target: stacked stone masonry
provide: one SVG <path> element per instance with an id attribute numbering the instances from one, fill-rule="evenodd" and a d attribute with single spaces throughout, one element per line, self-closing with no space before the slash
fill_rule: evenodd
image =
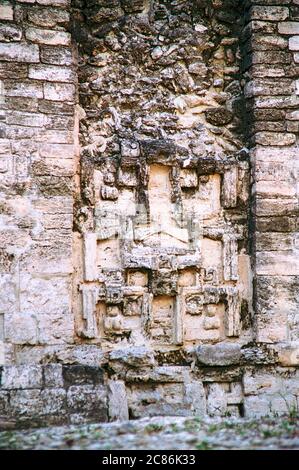
<path id="1" fill-rule="evenodd" d="M 1 217 L 0 246 L 0 365 L 0 415 L 15 419 L 17 427 L 128 419 L 159 415 L 256 416 L 285 413 L 299 408 L 299 246 L 298 242 L 299 122 L 299 0 L 18 0 L 0 2 L 0 199 Z"/>

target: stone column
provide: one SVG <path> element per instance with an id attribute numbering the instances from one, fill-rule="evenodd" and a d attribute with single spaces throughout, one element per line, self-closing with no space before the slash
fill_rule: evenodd
<path id="1" fill-rule="evenodd" d="M 299 271 L 298 214 L 299 153 L 298 142 L 299 118 L 299 0 L 252 0 L 247 7 L 248 23 L 244 31 L 245 50 L 247 54 L 245 61 L 245 68 L 248 81 L 245 89 L 248 106 L 249 119 L 252 123 L 250 136 L 253 186 L 252 185 L 253 257 L 255 280 L 255 329 L 257 343 L 274 343 L 279 353 L 280 362 L 284 365 L 299 365 L 298 347 L 299 331 Z"/>
<path id="2" fill-rule="evenodd" d="M 71 37 L 68 28 L 70 9 L 70 0 L 22 0 L 0 2 L 0 69 L 1 91 L 0 150 L 0 183 L 1 227 L 0 250 L 0 313 L 4 327 L 0 336 L 4 337 L 6 348 L 6 363 L 13 362 L 13 354 L 19 346 L 52 345 L 68 344 L 73 342 L 73 317 L 71 312 L 72 232 L 73 197 L 72 190 L 74 170 L 74 118 L 76 77 L 72 50 Z"/>

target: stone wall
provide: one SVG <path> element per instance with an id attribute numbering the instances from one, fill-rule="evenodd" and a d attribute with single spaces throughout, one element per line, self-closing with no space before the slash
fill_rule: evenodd
<path id="1" fill-rule="evenodd" d="M 298 249 L 298 69 L 299 39 L 298 0 L 264 0 L 247 2 L 236 0 L 118 0 L 22 0 L 0 2 L 1 158 L 1 262 L 0 351 L 2 367 L 0 413 L 17 419 L 18 426 L 134 418 L 151 415 L 220 415 L 253 416 L 287 412 L 298 407 Z"/>

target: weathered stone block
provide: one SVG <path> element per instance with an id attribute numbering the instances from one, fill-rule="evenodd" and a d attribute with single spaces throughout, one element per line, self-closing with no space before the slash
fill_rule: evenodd
<path id="1" fill-rule="evenodd" d="M 73 315 L 68 312 L 59 311 L 58 313 L 54 313 L 48 314 L 44 313 L 36 316 L 36 320 L 38 325 L 38 342 L 41 344 L 49 344 L 70 343 L 74 343 L 74 320 Z"/>
<path id="2" fill-rule="evenodd" d="M 44 382 L 44 386 L 47 388 L 62 388 L 64 384 L 63 385 L 62 369 L 62 365 L 60 364 L 48 364 L 44 366 L 43 365 Z"/>
<path id="3" fill-rule="evenodd" d="M 225 366 L 233 364 L 239 364 L 241 357 L 241 350 L 240 345 L 231 343 L 220 343 L 215 345 L 205 345 L 199 346 L 196 350 L 196 357 L 198 362 L 202 364 L 213 366 Z"/>
<path id="4" fill-rule="evenodd" d="M 6 391 L 0 390 L 0 415 L 4 416 L 8 415 L 10 411 L 10 407 L 9 403 L 10 395 L 8 391 Z"/>
<path id="5" fill-rule="evenodd" d="M 22 36 L 22 30 L 21 28 L 16 26 L 12 26 L 8 24 L 4 24 L 0 25 L 0 41 L 8 42 L 13 41 L 20 41 Z"/>
<path id="6" fill-rule="evenodd" d="M 4 366 L 2 373 L 2 387 L 4 390 L 19 389 L 37 389 L 42 387 L 42 367 L 37 365 L 23 365 L 19 366 Z"/>
<path id="7" fill-rule="evenodd" d="M 42 85 L 38 82 L 28 80 L 18 81 L 12 80 L 14 81 L 5 81 L 5 90 L 6 96 L 19 97 L 39 98 L 43 98 L 43 90 Z"/>
<path id="8" fill-rule="evenodd" d="M 61 9 L 48 8 L 46 9 L 36 9 L 28 12 L 28 20 L 36 25 L 50 28 L 60 24 L 64 25 L 68 23 L 70 16 L 69 12 L 65 10 Z"/>
<path id="9" fill-rule="evenodd" d="M 64 365 L 62 373 L 64 382 L 66 386 L 79 385 L 90 384 L 97 385 L 103 383 L 103 371 L 101 368 L 84 365 Z"/>
<path id="10" fill-rule="evenodd" d="M 100 421 L 107 421 L 108 414 L 107 403 L 107 398 L 106 387 L 101 386 L 85 385 L 74 385 L 69 388 L 67 392 L 67 405 L 71 413 L 78 413 L 82 412 L 87 415 L 89 414 L 93 414 L 94 419 Z"/>
<path id="11" fill-rule="evenodd" d="M 281 34 L 291 35 L 295 34 L 299 34 L 299 22 L 284 22 L 278 24 L 278 32 Z"/>
<path id="12" fill-rule="evenodd" d="M 64 66 L 69 66 L 74 64 L 74 58 L 72 54 L 72 50 L 69 48 L 59 47 L 59 48 L 51 46 L 41 46 L 40 52 L 41 58 L 41 62 L 47 64 L 59 65 Z"/>
<path id="13" fill-rule="evenodd" d="M 44 406 L 41 394 L 41 390 L 30 390 L 15 390 L 11 391 L 10 396 L 10 403 L 12 415 L 16 417 L 18 420 L 29 419 L 34 422 L 38 417 L 42 415 Z"/>
<path id="14" fill-rule="evenodd" d="M 299 275 L 299 260 L 292 249 L 287 251 L 278 251 L 274 252 L 268 251 L 258 254 L 257 258 L 256 265 L 257 274 L 262 275 L 270 275 L 272 274 L 280 276 L 287 275 L 291 276 L 295 275 Z"/>
<path id="15" fill-rule="evenodd" d="M 71 38 L 70 34 L 62 31 L 49 30 L 45 29 L 29 28 L 25 31 L 26 39 L 34 43 L 40 44 L 53 45 L 58 46 L 56 45 L 61 45 L 65 46 L 70 45 Z"/>
<path id="16" fill-rule="evenodd" d="M 29 63 L 39 63 L 39 49 L 37 45 L 33 44 L 19 43 L 21 44 L 9 43 L 0 43 L 0 60 L 7 61 L 13 61 Z"/>
<path id="17" fill-rule="evenodd" d="M 44 86 L 44 98 L 48 100 L 59 101 L 66 101 L 73 102 L 75 97 L 75 89 L 74 85 L 70 84 L 52 83 L 45 83 Z"/>
<path id="18" fill-rule="evenodd" d="M 37 0 L 37 3 L 40 5 L 47 6 L 62 7 L 66 7 L 70 6 L 71 0 Z"/>
<path id="19" fill-rule="evenodd" d="M 256 5 L 251 8 L 250 13 L 251 19 L 261 20 L 266 21 L 282 21 L 288 18 L 289 16 L 289 9 L 288 7 L 274 6 L 260 6 Z"/>
<path id="20" fill-rule="evenodd" d="M 69 68 L 65 67 L 61 67 L 53 65 L 44 65 L 38 64 L 40 65 L 29 66 L 29 78 L 54 82 L 70 82 L 74 81 L 75 77 L 74 72 Z M 1 57 L 1 45 L 0 47 L 0 59 Z"/>
<path id="21" fill-rule="evenodd" d="M 35 316 L 33 314 L 29 313 L 18 312 L 11 315 L 6 315 L 6 339 L 14 344 L 37 344 L 38 340 L 38 336 L 37 323 Z"/>
<path id="22" fill-rule="evenodd" d="M 3 2 L 0 9 L 0 19 L 3 20 L 13 20 L 13 5 L 7 2 Z"/>
<path id="23" fill-rule="evenodd" d="M 42 415 L 55 415 L 59 417 L 57 425 L 59 421 L 62 422 L 66 419 L 66 391 L 62 388 L 47 388 L 43 390 L 42 389 L 40 398 L 41 398 L 43 406 L 42 411 Z"/>
<path id="24" fill-rule="evenodd" d="M 116 381 L 110 380 L 108 384 L 108 392 L 109 414 L 109 420 L 114 421 L 125 421 L 129 419 L 128 407 L 126 389 L 124 381 L 114 380 Z"/>
<path id="25" fill-rule="evenodd" d="M 289 49 L 295 51 L 299 51 L 299 36 L 294 36 L 289 39 Z"/>

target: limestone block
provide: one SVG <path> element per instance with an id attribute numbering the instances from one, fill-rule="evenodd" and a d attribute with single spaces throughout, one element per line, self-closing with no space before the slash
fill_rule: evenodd
<path id="1" fill-rule="evenodd" d="M 101 194 L 101 198 L 104 200 L 117 200 L 119 195 L 118 189 L 117 188 L 105 185 L 102 185 L 101 188 L 100 192 Z"/>
<path id="2" fill-rule="evenodd" d="M 255 134 L 255 143 L 258 144 L 265 146 L 282 146 L 280 147 L 291 145 L 295 143 L 296 141 L 296 137 L 294 134 L 290 133 L 281 133 L 263 132 L 259 132 Z"/>
<path id="3" fill-rule="evenodd" d="M 265 21 L 282 21 L 288 18 L 289 16 L 289 9 L 288 7 L 278 6 L 260 6 L 254 5 L 251 9 L 250 14 L 252 19 L 260 20 Z M 278 26 L 280 26 L 285 23 L 282 23 Z"/>
<path id="4" fill-rule="evenodd" d="M 296 214 L 298 206 L 297 198 L 293 197 L 294 198 L 273 199 L 275 198 L 257 198 L 256 202 L 256 206 L 255 210 L 259 217 L 269 216 L 268 217 L 289 216 Z"/>
<path id="5" fill-rule="evenodd" d="M 63 365 L 62 373 L 65 386 L 67 387 L 75 385 L 86 385 L 88 384 L 97 386 L 95 385 L 103 384 L 104 377 L 103 376 L 103 371 L 100 367 L 96 366 L 92 366 L 79 364 L 77 365 Z"/>
<path id="6" fill-rule="evenodd" d="M 291 366 L 298 366 L 299 364 L 299 346 L 298 342 L 294 342 L 294 343 L 287 344 L 285 345 L 279 346 L 278 353 L 279 361 L 281 365 L 286 367 Z"/>
<path id="7" fill-rule="evenodd" d="M 269 401 L 266 397 L 256 396 L 245 396 L 244 399 L 244 405 L 245 417 L 248 418 L 257 418 L 271 414 L 271 410 Z"/>
<path id="8" fill-rule="evenodd" d="M 122 369 L 124 364 L 130 367 L 140 368 L 147 366 L 154 366 L 154 360 L 153 351 L 144 346 L 133 346 L 130 348 L 120 349 L 113 351 L 109 354 L 109 358 L 112 364 L 113 368 L 117 366 L 118 362 Z"/>
<path id="9" fill-rule="evenodd" d="M 287 49 L 288 45 L 288 40 L 285 38 L 280 36 L 274 35 L 270 35 L 264 34 L 264 35 L 253 33 L 251 37 L 251 46 L 253 50 L 268 50 Z M 263 23 L 268 25 L 270 24 L 268 23 Z M 272 24 L 273 27 L 275 25 L 273 24 Z M 271 23 L 270 26 L 271 27 Z"/>
<path id="10" fill-rule="evenodd" d="M 43 314 L 36 316 L 36 318 L 38 325 L 38 340 L 40 344 L 50 344 L 69 343 L 73 343 L 74 339 L 74 319 L 72 314 L 65 312 L 60 313 Z"/>
<path id="11" fill-rule="evenodd" d="M 270 251 L 260 252 L 257 256 L 257 265 L 256 263 L 257 274 L 262 275 L 276 275 L 280 276 L 289 275 L 287 276 L 299 275 L 299 260 L 294 251 L 295 250 L 287 250 L 283 251 L 278 251 L 274 252 Z"/>
<path id="12" fill-rule="evenodd" d="M 6 339 L 14 344 L 29 344 L 33 345 L 38 343 L 38 333 L 37 322 L 35 316 L 31 313 L 27 313 L 19 312 L 11 315 L 7 315 L 5 321 L 5 329 Z"/>
<path id="13" fill-rule="evenodd" d="M 58 48 L 55 46 L 46 46 L 40 46 L 40 52 L 41 62 L 47 64 L 65 66 L 69 66 L 74 64 L 74 59 L 71 48 L 60 47 Z"/>
<path id="14" fill-rule="evenodd" d="M 22 272 L 20 278 L 20 307 L 23 313 L 35 313 L 40 315 L 44 314 L 54 314 L 60 311 L 62 315 L 65 313 L 67 314 L 69 310 L 69 302 L 70 282 L 67 278 L 61 277 L 44 278 L 31 276 L 24 272 Z"/>
<path id="15" fill-rule="evenodd" d="M 4 390 L 19 389 L 38 389 L 42 387 L 42 367 L 37 365 L 23 365 L 19 366 L 3 366 L 1 385 Z"/>
<path id="16" fill-rule="evenodd" d="M 8 273 L 6 274 L 2 272 L 0 278 L 0 312 L 8 314 L 14 311 L 15 304 L 17 300 L 16 281 L 13 275 Z"/>
<path id="17" fill-rule="evenodd" d="M 74 413 L 78 413 L 82 412 L 85 414 L 92 414 L 97 420 L 106 421 L 107 419 L 107 398 L 106 387 L 101 386 L 85 385 L 74 385 L 69 388 L 67 392 L 67 405 L 70 412 Z"/>
<path id="18" fill-rule="evenodd" d="M 289 39 L 289 49 L 293 51 L 299 51 L 299 36 L 294 36 L 290 38 Z"/>
<path id="19" fill-rule="evenodd" d="M 238 364 L 241 359 L 241 350 L 240 345 L 232 343 L 221 343 L 214 345 L 201 345 L 196 349 L 196 353 L 197 361 L 202 364 L 213 366 L 225 366 L 233 364 Z"/>
<path id="20" fill-rule="evenodd" d="M 10 396 L 9 392 L 3 391 L 1 389 L 0 394 L 0 413 L 3 417 L 4 416 L 9 413 L 10 409 L 10 407 L 9 400 Z"/>
<path id="21" fill-rule="evenodd" d="M 0 9 L 0 19 L 3 20 L 13 20 L 13 5 L 7 2 L 3 2 Z"/>
<path id="22" fill-rule="evenodd" d="M 198 184 L 198 178 L 196 172 L 196 171 L 188 169 L 182 169 L 180 172 L 180 183 L 182 188 L 196 188 Z"/>
<path id="23" fill-rule="evenodd" d="M 204 417 L 206 414 L 206 397 L 204 388 L 203 384 L 199 381 L 191 381 L 190 383 L 186 383 L 185 386 L 186 402 L 190 402 L 192 414 L 199 417 Z"/>
<path id="24" fill-rule="evenodd" d="M 295 34 L 299 34 L 299 23 L 297 22 L 284 22 L 278 24 L 278 32 L 281 34 L 291 35 Z"/>
<path id="25" fill-rule="evenodd" d="M 40 113 L 30 113 L 14 111 L 10 111 L 12 112 L 7 112 L 7 118 L 6 120 L 7 124 L 11 124 L 23 126 L 36 127 L 44 127 L 47 123 L 47 116 L 44 115 Z"/>
<path id="26" fill-rule="evenodd" d="M 210 416 L 224 416 L 227 409 L 227 403 L 225 393 L 222 384 L 214 383 L 208 385 L 207 411 Z"/>
<path id="27" fill-rule="evenodd" d="M 74 101 L 75 93 L 75 89 L 74 85 L 70 84 L 50 83 L 45 83 L 44 86 L 44 98 L 48 100 L 57 101 L 67 101 L 72 102 Z"/>
<path id="28" fill-rule="evenodd" d="M 281 198 L 291 198 L 296 196 L 296 186 L 293 180 L 288 181 L 290 182 L 286 182 L 280 181 L 279 187 L 277 187 L 277 182 L 265 181 L 260 181 L 256 183 L 254 189 L 253 187 L 253 192 L 257 192 L 258 197 L 272 198 L 270 197 Z"/>
<path id="29" fill-rule="evenodd" d="M 95 310 L 96 304 L 98 300 L 98 288 L 95 286 L 81 286 L 82 294 L 82 304 L 83 310 L 82 315 L 85 322 L 84 326 L 80 334 L 85 337 L 90 338 L 96 338 L 98 335 L 98 328 L 95 314 Z"/>
<path id="30" fill-rule="evenodd" d="M 60 157 L 72 159 L 74 158 L 75 151 L 74 146 L 75 145 L 67 144 L 51 143 L 51 144 L 44 143 L 40 145 L 40 155 L 41 157 L 50 158 L 62 158 Z"/>
<path id="31" fill-rule="evenodd" d="M 240 302 L 240 295 L 237 288 L 228 288 L 227 295 L 226 303 L 227 303 L 226 307 L 225 318 L 224 325 L 225 323 L 225 332 L 228 337 L 235 337 L 239 336 L 240 332 L 240 311 L 241 307 Z"/>
<path id="32" fill-rule="evenodd" d="M 228 208 L 236 206 L 237 202 L 237 191 L 238 173 L 238 169 L 236 165 L 235 165 L 225 171 L 223 176 L 222 189 L 222 193 L 223 207 Z"/>
<path id="33" fill-rule="evenodd" d="M 22 36 L 22 29 L 18 27 L 7 24 L 4 24 L 0 25 L 0 41 L 8 42 L 13 41 L 20 41 Z M 0 13 L 0 18 L 1 16 L 1 11 Z"/>
<path id="34" fill-rule="evenodd" d="M 48 364 L 43 367 L 44 379 L 44 386 L 47 388 L 62 388 L 63 386 L 62 369 L 62 365 L 60 364 Z"/>
<path id="35" fill-rule="evenodd" d="M 238 280 L 238 256 L 237 258 L 238 251 L 237 240 L 232 237 L 228 235 L 223 235 L 223 256 L 224 278 L 226 281 L 231 280 Z"/>
<path id="36" fill-rule="evenodd" d="M 47 29 L 42 29 L 30 27 L 25 30 L 26 39 L 34 43 L 40 44 L 53 45 L 58 46 L 56 45 L 61 45 L 65 46 L 70 45 L 71 38 L 70 34 L 62 31 L 58 31 Z"/>
<path id="37" fill-rule="evenodd" d="M 151 385 L 132 386 L 127 388 L 129 409 L 130 415 L 136 418 L 152 416 L 190 416 L 194 413 L 194 409 L 191 410 L 190 396 L 187 397 L 185 393 L 185 388 L 183 384 L 174 383 L 172 384 L 166 384 L 159 386 L 155 384 Z"/>
<path id="38" fill-rule="evenodd" d="M 71 68 L 53 65 L 46 65 L 41 64 L 29 66 L 29 78 L 40 80 L 44 80 L 54 82 L 72 82 L 76 79 L 74 73 Z M 0 46 L 0 59 L 1 57 L 1 48 L 4 46 Z M 27 63 L 31 61 L 26 58 Z M 39 47 L 34 45 L 33 45 L 30 47 Z"/>
<path id="39" fill-rule="evenodd" d="M 0 60 L 7 61 L 13 61 L 29 63 L 39 63 L 39 49 L 37 45 L 33 44 L 27 44 L 23 43 L 18 44 L 12 43 L 0 43 Z"/>
<path id="40" fill-rule="evenodd" d="M 50 28 L 60 24 L 64 25 L 64 24 L 68 23 L 70 15 L 68 11 L 51 8 L 46 8 L 48 9 L 44 9 L 28 11 L 28 20 L 36 25 Z"/>
<path id="41" fill-rule="evenodd" d="M 37 0 L 37 3 L 40 5 L 46 6 L 61 7 L 66 7 L 70 6 L 70 0 Z M 21 0 L 23 1 L 25 0 Z"/>
<path id="42" fill-rule="evenodd" d="M 33 81 L 23 80 L 22 82 L 18 81 L 13 81 L 5 82 L 5 90 L 6 96 L 19 97 L 39 98 L 43 98 L 43 92 L 42 85 Z"/>
<path id="43" fill-rule="evenodd" d="M 41 390 L 32 390 L 16 390 L 11 392 L 10 397 L 10 403 L 12 414 L 20 419 L 23 418 L 32 418 L 37 416 L 42 415 L 44 406 L 41 394 Z"/>
<path id="44" fill-rule="evenodd" d="M 58 415 L 61 420 L 65 419 L 66 409 L 65 403 L 66 401 L 66 391 L 62 388 L 47 388 L 41 391 L 41 398 L 43 406 L 42 411 L 42 415 L 52 415 L 56 416 Z"/>
<path id="45" fill-rule="evenodd" d="M 128 407 L 126 390 L 125 383 L 119 380 L 110 380 L 108 384 L 108 392 L 109 414 L 109 420 L 114 421 L 125 421 L 129 419 Z"/>
<path id="46" fill-rule="evenodd" d="M 96 256 L 97 242 L 97 238 L 96 233 L 89 232 L 84 234 L 83 244 L 84 268 L 84 277 L 86 281 L 91 281 L 96 280 L 98 275 L 97 271 Z"/>

